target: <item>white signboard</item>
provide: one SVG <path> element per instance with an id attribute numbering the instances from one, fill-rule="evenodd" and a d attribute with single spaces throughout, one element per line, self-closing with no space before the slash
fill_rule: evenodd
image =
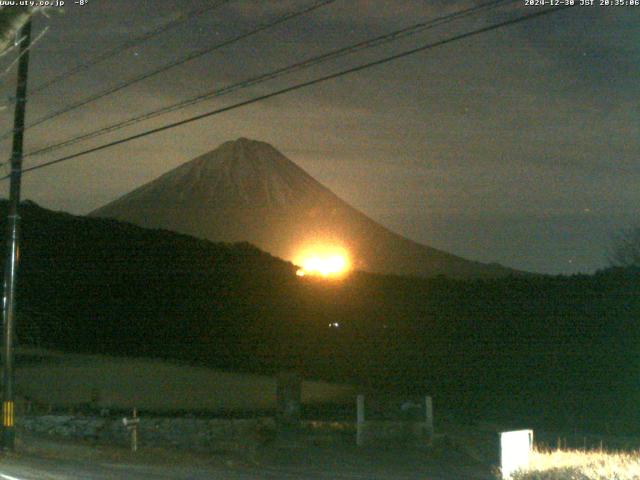
<path id="1" fill-rule="evenodd" d="M 520 430 L 518 431 L 501 432 L 500 436 L 501 454 L 501 471 L 504 479 L 510 479 L 512 474 L 519 469 L 528 466 L 530 454 L 533 446 L 533 430 Z"/>

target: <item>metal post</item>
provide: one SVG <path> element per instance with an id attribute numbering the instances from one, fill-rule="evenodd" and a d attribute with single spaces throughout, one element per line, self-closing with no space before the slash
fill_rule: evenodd
<path id="1" fill-rule="evenodd" d="M 137 408 L 133 408 L 133 418 L 134 422 L 132 430 L 131 443 L 131 447 L 133 452 L 137 452 L 138 446 L 138 421 Z"/>
<path id="2" fill-rule="evenodd" d="M 364 395 L 357 395 L 357 436 L 356 440 L 358 446 L 362 446 L 364 444 L 365 418 L 365 399 Z"/>
<path id="3" fill-rule="evenodd" d="M 20 29 L 19 36 L 22 40 L 20 51 L 14 120 L 13 144 L 11 160 L 10 193 L 8 209 L 6 242 L 7 246 L 7 257 L 5 263 L 3 307 L 3 331 L 4 335 L 3 362 L 3 414 L 2 445 L 5 450 L 13 450 L 15 446 L 14 405 L 14 358 L 13 347 L 15 316 L 15 295 L 19 257 L 19 244 L 20 222 L 18 211 L 20 200 L 24 131 L 26 107 L 29 58 L 29 50 L 31 42 L 31 19 Z"/>
<path id="4" fill-rule="evenodd" d="M 138 416 L 137 408 L 134 408 L 132 414 L 131 418 L 124 417 L 122 420 L 124 427 L 130 432 L 131 436 L 131 451 L 136 452 L 138 448 L 138 432 L 139 424 L 140 420 Z"/>
<path id="5" fill-rule="evenodd" d="M 280 372 L 277 377 L 277 404 L 278 412 L 277 417 L 279 430 L 292 432 L 297 430 L 299 426 L 301 414 L 302 392 L 302 378 L 297 372 L 289 371 L 287 372 Z"/>
<path id="6" fill-rule="evenodd" d="M 431 441 L 433 437 L 434 432 L 433 415 L 433 405 L 431 396 L 426 396 L 425 399 L 426 428 L 427 438 Z"/>

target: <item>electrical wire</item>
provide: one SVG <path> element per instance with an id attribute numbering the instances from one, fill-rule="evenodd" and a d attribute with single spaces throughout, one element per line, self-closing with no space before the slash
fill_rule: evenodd
<path id="1" fill-rule="evenodd" d="M 56 84 L 109 59 L 125 51 L 143 43 L 174 28 L 183 23 L 203 15 L 211 11 L 219 8 L 235 0 L 219 0 L 213 4 L 197 9 L 192 10 L 162 25 L 101 54 L 86 62 L 75 66 L 59 75 L 45 82 L 30 89 L 30 96 L 41 92 Z"/>
<path id="2" fill-rule="evenodd" d="M 300 83 L 263 95 L 228 106 L 159 127 L 79 152 L 24 169 L 23 173 L 45 168 L 83 156 L 100 151 L 157 133 L 171 129 L 222 113 L 249 105 L 287 93 L 373 67 L 384 64 L 421 52 L 425 51 L 457 41 L 519 23 L 570 8 L 572 6 L 560 6 L 525 15 L 457 35 L 421 46 L 338 72 Z M 4 176 L 0 180 L 6 180 L 10 176 Z"/>
<path id="3" fill-rule="evenodd" d="M 489 9 L 493 9 L 503 4 L 514 3 L 518 0 L 494 0 L 480 5 L 442 16 L 376 37 L 345 47 L 340 48 L 246 80 L 201 94 L 168 106 L 112 124 L 58 143 L 49 145 L 28 153 L 24 156 L 41 155 L 93 138 L 125 128 L 150 119 L 194 105 L 213 98 L 218 97 L 299 71 L 332 60 L 363 50 L 372 48 L 420 33 L 427 29 L 433 28 Z"/>
<path id="4" fill-rule="evenodd" d="M 17 65 L 22 57 L 36 45 L 44 36 L 49 31 L 49 25 L 43 29 L 31 43 L 28 49 L 18 55 L 5 69 L 0 72 L 0 79 L 1 79 L 8 75 L 15 65 Z M 5 106 L 0 106 L 0 110 L 7 108 L 6 104 Z"/>
<path id="5" fill-rule="evenodd" d="M 113 94 L 124 89 L 181 65 L 249 37 L 274 27 L 289 20 L 311 12 L 329 4 L 333 3 L 337 0 L 321 0 L 313 4 L 302 9 L 286 13 L 275 19 L 274 21 L 261 25 L 250 31 L 209 47 L 199 50 L 172 62 L 109 88 L 44 116 L 36 120 L 25 127 L 25 131 L 29 129 Z M 0 135 L 0 141 L 10 137 L 14 132 L 10 131 Z"/>

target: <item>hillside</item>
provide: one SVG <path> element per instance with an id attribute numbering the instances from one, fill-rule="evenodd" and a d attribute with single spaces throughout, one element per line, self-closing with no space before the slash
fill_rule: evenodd
<path id="1" fill-rule="evenodd" d="M 308 378 L 345 382 L 417 393 L 431 392 L 438 401 L 471 415 L 533 416 L 536 422 L 592 425 L 617 424 L 624 430 L 640 425 L 637 347 L 640 343 L 640 280 L 636 271 L 612 270 L 589 276 L 565 277 L 533 277 L 477 280 L 426 279 L 354 273 L 340 280 L 296 277 L 296 267 L 246 244 L 216 244 L 167 231 L 149 230 L 112 220 L 79 217 L 51 212 L 30 203 L 22 206 L 23 244 L 19 285 L 17 331 L 19 343 L 76 352 L 174 359 L 190 364 L 263 374 L 293 368 Z M 0 214 L 4 220 L 7 203 L 1 203 Z"/>
<path id="2" fill-rule="evenodd" d="M 412 241 L 388 230 L 348 204 L 267 143 L 242 138 L 222 145 L 216 149 L 184 164 L 93 212 L 92 216 L 114 218 L 145 227 L 166 229 L 216 241 L 234 242 L 247 241 L 279 257 L 296 262 L 300 252 L 311 246 L 337 246 L 348 251 L 354 268 L 361 271 L 431 277 L 438 275 L 460 278 L 505 276 L 516 272 L 496 264 L 484 264 L 468 260 Z"/>
<path id="3" fill-rule="evenodd" d="M 84 406 L 95 410 L 104 408 L 121 411 L 137 408 L 149 412 L 163 413 L 172 412 L 203 412 L 226 413 L 276 410 L 276 378 L 262 375 L 236 373 L 201 367 L 197 367 L 174 361 L 164 361 L 156 359 L 73 354 L 40 349 L 20 348 L 17 353 L 18 369 L 15 376 L 20 379 L 18 394 L 42 406 L 51 406 L 57 409 Z M 351 404 L 356 394 L 356 388 L 352 386 L 309 381 L 303 381 L 300 400 L 306 405 L 329 403 L 344 403 Z"/>

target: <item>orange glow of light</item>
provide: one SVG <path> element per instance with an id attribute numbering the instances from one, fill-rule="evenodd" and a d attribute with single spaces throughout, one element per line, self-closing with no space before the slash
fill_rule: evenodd
<path id="1" fill-rule="evenodd" d="M 344 249 L 336 247 L 314 247 L 303 250 L 296 258 L 295 263 L 301 267 L 295 274 L 301 277 L 308 275 L 322 276 L 326 278 L 331 277 L 340 277 L 347 273 L 350 269 L 350 264 L 348 256 Z"/>

